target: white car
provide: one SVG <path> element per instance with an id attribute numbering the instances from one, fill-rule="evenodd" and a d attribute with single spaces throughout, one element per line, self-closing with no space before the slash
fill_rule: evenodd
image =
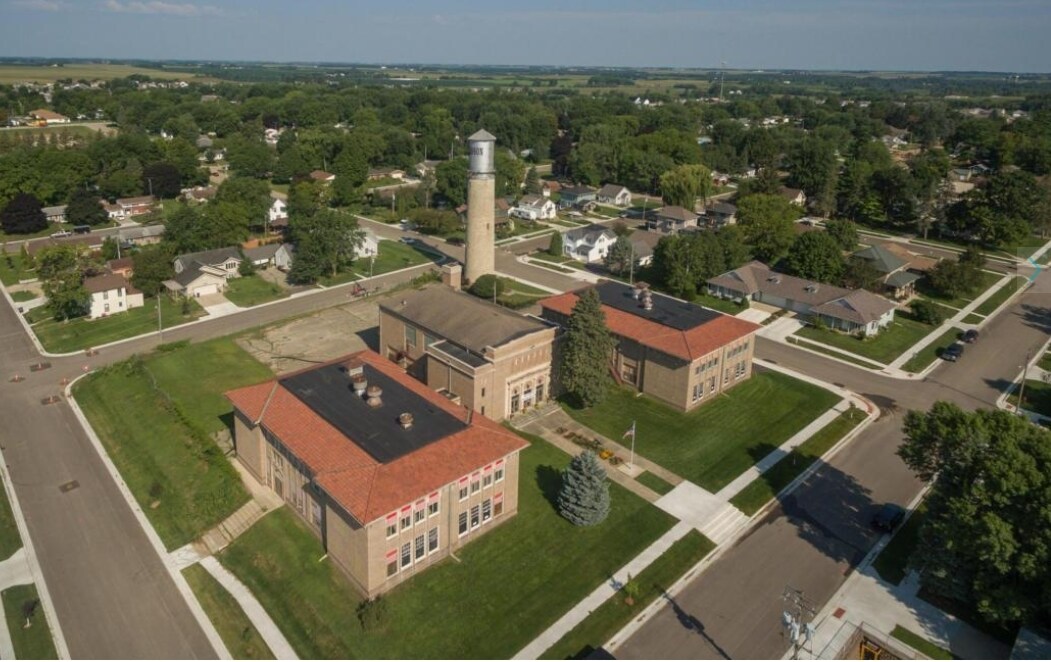
<path id="1" fill-rule="evenodd" d="M 50 237 L 53 238 L 62 238 L 72 236 L 71 232 L 64 230 L 59 231 L 51 234 Z"/>

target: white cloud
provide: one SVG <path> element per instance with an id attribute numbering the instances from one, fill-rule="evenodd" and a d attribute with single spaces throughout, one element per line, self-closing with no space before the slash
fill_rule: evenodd
<path id="1" fill-rule="evenodd" d="M 70 4 L 62 0 L 13 0 L 10 4 L 15 7 L 20 9 L 37 11 L 54 12 L 65 10 L 70 8 Z"/>
<path id="2" fill-rule="evenodd" d="M 137 0 L 130 0 L 123 2 L 119 0 L 106 0 L 102 7 L 108 11 L 122 13 L 151 14 L 159 14 L 190 17 L 203 16 L 216 16 L 222 13 L 220 9 L 214 6 L 189 3 L 177 3 L 154 0 L 143 1 Z"/>

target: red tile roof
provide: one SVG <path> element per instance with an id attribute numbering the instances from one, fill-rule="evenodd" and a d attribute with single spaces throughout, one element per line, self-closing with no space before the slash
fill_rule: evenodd
<path id="1" fill-rule="evenodd" d="M 723 314 L 714 319 L 687 330 L 679 330 L 603 304 L 602 309 L 605 315 L 607 325 L 613 334 L 632 339 L 640 344 L 687 361 L 700 358 L 734 341 L 742 338 L 760 329 L 759 325 L 738 318 Z M 579 297 L 575 292 L 568 292 L 539 301 L 542 307 L 569 316 Z"/>
<path id="2" fill-rule="evenodd" d="M 474 414 L 466 428 L 385 464 L 378 462 L 356 443 L 336 429 L 276 380 L 229 391 L 226 396 L 245 417 L 265 428 L 306 465 L 319 486 L 359 522 L 367 524 L 484 466 L 528 446 L 524 440 L 483 416 Z M 366 350 L 329 363 L 362 362 L 380 371 L 403 387 L 411 390 L 435 406 L 464 421 L 468 419 L 468 411 L 408 376 L 394 364 L 371 351 Z"/>

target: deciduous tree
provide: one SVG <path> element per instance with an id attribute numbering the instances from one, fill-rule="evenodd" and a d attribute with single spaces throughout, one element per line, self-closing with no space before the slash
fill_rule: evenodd
<path id="1" fill-rule="evenodd" d="M 788 252 L 786 260 L 788 268 L 793 274 L 802 278 L 830 284 L 839 281 L 845 267 L 840 246 L 830 234 L 818 231 L 810 231 L 797 236 Z"/>
<path id="2" fill-rule="evenodd" d="M 788 250 L 795 238 L 793 222 L 802 212 L 780 195 L 756 194 L 742 198 L 738 203 L 738 221 L 745 234 L 746 240 L 753 248 L 755 257 L 763 262 L 772 263 L 781 258 Z"/>
<path id="3" fill-rule="evenodd" d="M 14 196 L 0 212 L 0 225 L 6 234 L 29 234 L 44 230 L 47 226 L 47 221 L 40 202 L 35 196 L 23 192 Z"/>
<path id="4" fill-rule="evenodd" d="M 84 225 L 97 226 L 107 223 L 109 219 L 108 214 L 102 205 L 97 193 L 86 189 L 77 189 L 71 195 L 66 210 L 66 217 L 68 222 L 74 225 Z"/>

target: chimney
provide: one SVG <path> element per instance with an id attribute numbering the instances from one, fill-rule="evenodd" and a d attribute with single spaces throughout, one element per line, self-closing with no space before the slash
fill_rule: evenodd
<path id="1" fill-rule="evenodd" d="M 642 297 L 642 307 L 648 311 L 653 309 L 653 305 L 652 296 L 649 290 L 644 290 Z"/>
<path id="2" fill-rule="evenodd" d="M 376 408 L 380 407 L 382 404 L 381 396 L 382 394 L 382 390 L 379 386 L 375 385 L 368 386 L 365 392 L 366 394 L 366 403 L 369 407 Z"/>
<path id="3" fill-rule="evenodd" d="M 367 378 L 361 368 L 356 368 L 357 372 L 352 372 L 352 383 L 355 394 L 360 397 L 364 396 L 367 388 L 368 382 Z"/>
<path id="4" fill-rule="evenodd" d="M 405 412 L 399 415 L 398 420 L 403 429 L 408 430 L 412 428 L 414 418 L 412 414 L 408 412 Z"/>
<path id="5" fill-rule="evenodd" d="M 441 266 L 441 282 L 455 291 L 460 291 L 462 286 L 462 266 L 458 263 L 454 262 Z"/>

